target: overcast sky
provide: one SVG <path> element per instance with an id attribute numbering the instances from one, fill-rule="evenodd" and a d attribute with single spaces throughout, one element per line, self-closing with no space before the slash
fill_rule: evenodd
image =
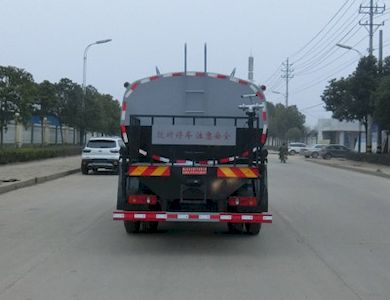
<path id="1" fill-rule="evenodd" d="M 358 14 L 360 4 L 368 5 L 369 1 L 345 0 L 280 0 L 276 1 L 246 0 L 237 1 L 223 0 L 144 0 L 140 1 L 122 0 L 68 0 L 64 1 L 46 0 L 0 0 L 0 65 L 10 65 L 25 69 L 34 76 L 35 81 L 40 82 L 46 79 L 54 83 L 65 77 L 82 84 L 83 53 L 86 46 L 94 41 L 109 38 L 114 40 L 110 43 L 92 46 L 88 53 L 87 84 L 91 84 L 102 93 L 109 93 L 121 102 L 124 90 L 123 84 L 126 80 L 130 82 L 154 74 L 156 64 L 162 73 L 183 70 L 183 43 L 188 43 L 188 70 L 203 70 L 203 43 L 208 44 L 208 71 L 228 74 L 236 67 L 236 77 L 247 79 L 248 56 L 252 54 L 255 59 L 255 81 L 268 87 L 267 99 L 275 103 L 284 101 L 283 96 L 271 93 L 271 89 L 283 93 L 285 89 L 284 81 L 280 77 L 280 65 L 288 56 L 293 64 L 295 78 L 291 79 L 289 104 L 296 104 L 306 115 L 308 125 L 315 125 L 318 118 L 331 116 L 320 106 L 314 106 L 321 103 L 320 96 L 328 80 L 335 77 L 346 76 L 353 71 L 359 58 L 357 52 L 345 50 L 334 46 L 337 42 L 353 46 L 364 54 L 368 46 L 368 34 L 364 27 L 357 25 L 360 19 L 364 22 L 368 18 Z M 390 15 L 389 10 L 374 20 L 378 23 L 387 20 L 382 28 L 384 32 L 384 56 L 390 55 Z M 305 48 L 301 50 L 323 27 L 322 32 Z M 374 47 L 377 55 L 378 31 L 375 35 Z M 381 5 L 390 6 L 389 1 L 374 1 Z"/>

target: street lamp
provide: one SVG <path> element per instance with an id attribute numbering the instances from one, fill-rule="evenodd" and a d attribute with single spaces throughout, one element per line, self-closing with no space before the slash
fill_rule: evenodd
<path id="1" fill-rule="evenodd" d="M 92 43 L 88 45 L 87 46 L 84 51 L 83 62 L 83 75 L 82 92 L 83 90 L 82 99 L 82 111 L 84 114 L 85 110 L 85 105 L 86 85 L 86 81 L 87 61 L 87 54 L 90 47 L 94 45 L 102 44 L 107 43 L 112 41 L 112 39 L 105 39 L 103 40 L 99 40 Z M 82 124 L 80 131 L 80 145 L 82 145 L 84 141 L 84 125 Z"/>
<path id="2" fill-rule="evenodd" d="M 287 104 L 287 98 L 286 94 L 285 94 L 281 92 L 272 90 L 271 92 L 275 94 L 277 94 L 282 95 L 285 99 L 286 109 L 288 105 Z"/>
<path id="3" fill-rule="evenodd" d="M 364 56 L 360 51 L 356 49 L 351 46 L 341 44 L 337 43 L 336 46 L 349 50 L 352 50 L 359 54 L 360 58 L 363 58 Z M 361 153 L 361 130 L 362 124 L 360 120 L 359 122 L 359 129 L 358 146 L 358 152 Z M 366 146 L 367 144 L 367 139 L 366 141 Z"/>
<path id="4" fill-rule="evenodd" d="M 347 49 L 348 50 L 352 50 L 358 53 L 361 58 L 364 56 L 360 51 L 355 48 L 351 46 L 346 45 L 337 43 L 336 46 L 337 46 L 341 48 Z"/>

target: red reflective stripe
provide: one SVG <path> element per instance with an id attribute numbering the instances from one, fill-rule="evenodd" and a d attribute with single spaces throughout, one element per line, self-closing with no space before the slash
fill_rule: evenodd
<path id="1" fill-rule="evenodd" d="M 268 213 L 203 213 L 187 212 L 175 213 L 160 211 L 115 211 L 113 214 L 113 220 L 132 220 L 143 221 L 158 221 L 162 222 L 167 221 L 190 222 L 198 221 L 209 222 L 234 223 L 272 223 L 272 214 Z M 179 218 L 179 215 L 185 215 L 188 217 Z M 209 217 L 201 217 L 206 215 Z"/>
<path id="2" fill-rule="evenodd" d="M 149 77 L 149 80 L 152 81 L 159 79 L 159 76 L 153 76 Z"/>
<path id="3" fill-rule="evenodd" d="M 154 155 L 152 155 L 152 159 L 155 160 L 160 161 L 160 156 Z"/>
<path id="4" fill-rule="evenodd" d="M 176 163 L 186 163 L 186 160 L 176 160 Z"/>
<path id="5" fill-rule="evenodd" d="M 127 104 L 124 100 L 122 103 L 122 111 L 126 111 L 127 107 Z"/>
<path id="6" fill-rule="evenodd" d="M 177 219 L 177 214 L 168 213 L 167 215 L 167 219 Z"/>
<path id="7" fill-rule="evenodd" d="M 266 121 L 267 119 L 267 115 L 266 111 L 263 111 L 262 113 L 262 117 L 263 121 Z"/>
<path id="8" fill-rule="evenodd" d="M 152 175 L 152 174 L 156 169 L 158 167 L 153 166 L 149 166 L 149 168 L 148 166 L 144 172 L 143 172 L 142 176 L 148 176 Z"/>
<path id="9" fill-rule="evenodd" d="M 240 168 L 230 168 L 230 169 L 237 177 L 242 178 L 246 178 L 247 176 L 242 172 Z"/>
<path id="10" fill-rule="evenodd" d="M 256 95 L 260 100 L 264 100 L 265 98 L 264 99 L 264 94 L 259 92 L 257 92 Z"/>
<path id="11" fill-rule="evenodd" d="M 248 85 L 248 81 L 246 81 L 241 79 L 237 82 L 240 84 L 244 85 Z"/>
<path id="12" fill-rule="evenodd" d="M 174 72 L 176 73 L 172 73 L 172 77 L 175 77 L 182 76 L 185 74 L 182 72 Z"/>
<path id="13" fill-rule="evenodd" d="M 246 151 L 242 153 L 241 156 L 242 157 L 248 157 L 249 155 L 249 151 Z"/>
<path id="14" fill-rule="evenodd" d="M 226 79 L 229 77 L 225 76 L 227 75 L 217 74 L 217 78 L 220 79 Z"/>
<path id="15" fill-rule="evenodd" d="M 139 82 L 137 82 L 133 84 L 130 89 L 134 91 L 139 85 Z"/>
<path id="16" fill-rule="evenodd" d="M 266 134 L 262 134 L 261 137 L 260 141 L 262 145 L 263 144 L 266 142 Z"/>
<path id="17" fill-rule="evenodd" d="M 202 77 L 206 75 L 206 73 L 202 72 L 197 72 L 196 71 L 195 76 Z"/>
<path id="18" fill-rule="evenodd" d="M 125 125 L 120 125 L 121 133 L 123 133 L 121 134 L 126 133 L 126 129 Z"/>
<path id="19" fill-rule="evenodd" d="M 161 176 L 170 176 L 170 168 L 167 167 L 166 169 Z"/>
<path id="20" fill-rule="evenodd" d="M 208 161 L 200 161 L 199 164 L 208 164 Z"/>
<path id="21" fill-rule="evenodd" d="M 228 163 L 229 162 L 229 158 L 222 158 L 224 159 L 220 159 L 220 163 Z"/>

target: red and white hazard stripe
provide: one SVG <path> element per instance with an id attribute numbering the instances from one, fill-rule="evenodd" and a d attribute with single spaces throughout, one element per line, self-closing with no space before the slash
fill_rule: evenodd
<path id="1" fill-rule="evenodd" d="M 148 221 L 171 222 L 209 222 L 232 223 L 272 223 L 272 213 L 215 213 L 181 212 L 171 212 L 149 211 L 115 211 L 113 214 L 113 219 L 121 221 Z"/>

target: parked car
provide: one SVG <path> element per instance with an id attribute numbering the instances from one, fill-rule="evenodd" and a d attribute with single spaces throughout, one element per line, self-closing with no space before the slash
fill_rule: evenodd
<path id="1" fill-rule="evenodd" d="M 82 151 L 81 170 L 82 174 L 88 174 L 90 169 L 95 172 L 100 169 L 111 170 L 115 172 L 118 171 L 120 151 L 121 147 L 124 147 L 124 144 L 121 138 L 117 137 L 95 137 L 90 139 L 85 147 Z"/>
<path id="2" fill-rule="evenodd" d="M 344 157 L 349 153 L 353 151 L 342 145 L 332 144 L 330 145 L 328 145 L 322 149 L 321 148 L 320 154 L 322 158 L 326 159 L 330 159 L 333 157 Z"/>
<path id="3" fill-rule="evenodd" d="M 303 150 L 303 155 L 307 158 L 311 157 L 314 158 L 318 158 L 320 154 L 321 149 L 322 149 L 328 145 L 326 144 L 316 144 L 314 145 L 309 147 Z"/>
<path id="4" fill-rule="evenodd" d="M 294 155 L 301 152 L 301 150 L 306 149 L 307 147 L 307 145 L 303 143 L 290 143 L 288 146 L 288 152 L 290 155 Z"/>

